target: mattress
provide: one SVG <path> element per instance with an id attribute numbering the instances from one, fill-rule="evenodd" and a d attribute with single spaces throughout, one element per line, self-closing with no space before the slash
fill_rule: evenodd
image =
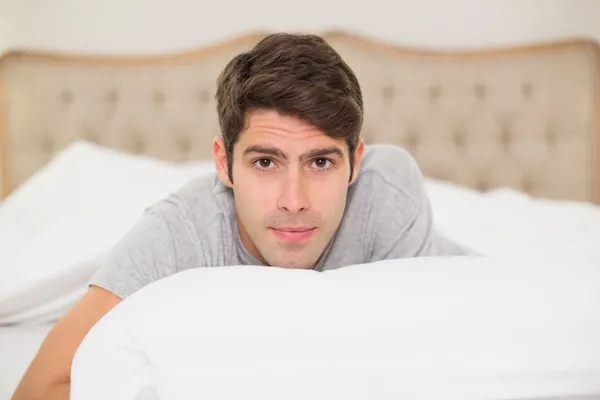
<path id="1" fill-rule="evenodd" d="M 40 324 L 40 325 L 4 327 L 0 327 L 0 400 L 9 400 L 17 386 L 22 376 L 35 356 L 44 339 L 51 328 L 53 324 Z"/>

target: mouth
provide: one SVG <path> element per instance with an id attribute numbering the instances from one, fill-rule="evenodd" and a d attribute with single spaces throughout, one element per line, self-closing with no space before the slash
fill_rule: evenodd
<path id="1" fill-rule="evenodd" d="M 278 239 L 289 242 L 298 242 L 308 240 L 316 231 L 316 227 L 289 226 L 287 227 L 278 227 L 276 228 L 272 227 L 268 228 L 275 234 Z"/>

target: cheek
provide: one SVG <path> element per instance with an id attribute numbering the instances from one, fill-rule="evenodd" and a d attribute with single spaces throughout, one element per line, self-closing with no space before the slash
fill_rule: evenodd
<path id="1" fill-rule="evenodd" d="M 236 197 L 240 204 L 243 204 L 247 207 L 252 207 L 263 208 L 268 207 L 270 201 L 272 201 L 272 196 L 273 190 L 269 186 L 268 180 L 263 179 L 254 171 L 250 171 L 240 168 L 234 176 L 234 192 Z"/>
<path id="2" fill-rule="evenodd" d="M 342 213 L 346 199 L 348 184 L 344 177 L 342 176 L 335 179 L 328 179 L 313 185 L 312 192 L 313 200 L 312 202 L 313 206 L 318 208 L 321 213 L 331 216 Z"/>

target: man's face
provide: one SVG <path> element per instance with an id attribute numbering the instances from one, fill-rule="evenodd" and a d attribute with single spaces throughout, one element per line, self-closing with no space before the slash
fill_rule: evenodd
<path id="1" fill-rule="evenodd" d="M 313 268 L 340 224 L 344 212 L 348 186 L 350 182 L 350 169 L 348 148 L 345 141 L 331 138 L 311 125 L 295 117 L 281 115 L 274 111 L 255 111 L 248 116 L 246 130 L 242 132 L 233 150 L 233 186 L 227 176 L 227 162 L 222 142 L 217 138 L 214 148 L 218 174 L 222 182 L 233 189 L 235 201 L 236 216 L 242 242 L 249 252 L 267 265 L 289 268 Z M 357 174 L 363 149 L 362 140 L 355 153 L 354 168 L 354 178 Z"/>

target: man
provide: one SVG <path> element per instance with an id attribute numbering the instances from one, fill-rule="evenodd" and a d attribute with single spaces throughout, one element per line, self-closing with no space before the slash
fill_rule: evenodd
<path id="1" fill-rule="evenodd" d="M 57 324 L 49 334 L 12 399 L 68 399 L 71 360 L 83 337 L 98 320 L 121 301 L 149 283 L 189 268 L 255 264 L 276 267 L 324 270 L 385 259 L 445 254 L 463 254 L 463 250 L 435 235 L 432 229 L 432 218 L 419 169 L 413 159 L 403 150 L 390 146 L 365 147 L 360 137 L 363 118 L 363 102 L 360 86 L 353 72 L 333 49 L 318 36 L 279 34 L 265 38 L 250 51 L 236 56 L 226 67 L 219 78 L 216 96 L 221 134 L 213 144 L 216 176 L 201 177 L 147 210 L 135 226 L 99 264 L 87 294 Z"/>

